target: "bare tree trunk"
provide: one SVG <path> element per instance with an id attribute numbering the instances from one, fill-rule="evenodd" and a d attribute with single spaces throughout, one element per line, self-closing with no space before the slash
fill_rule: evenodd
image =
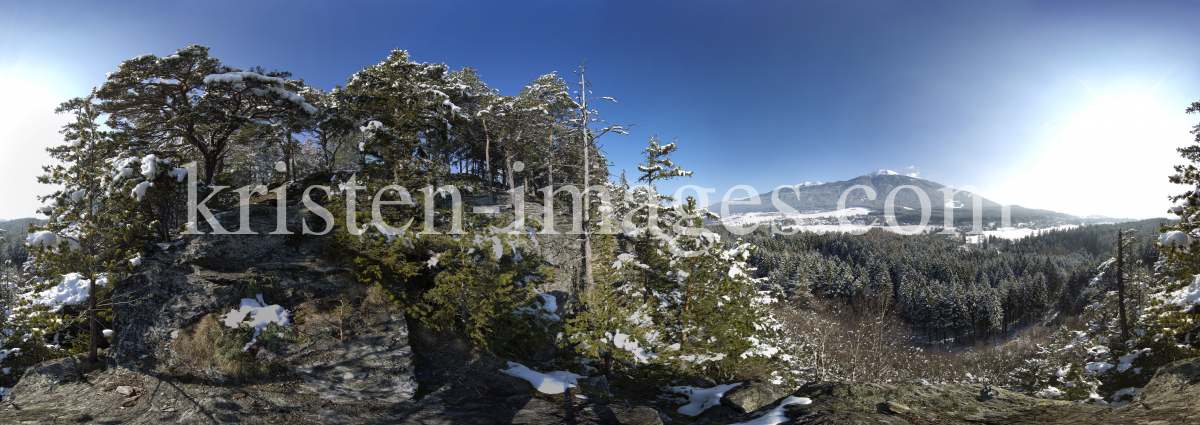
<path id="1" fill-rule="evenodd" d="M 580 93 L 582 121 L 583 163 L 583 189 L 585 194 L 582 204 L 582 217 L 584 261 L 584 280 L 585 290 L 591 290 L 593 286 L 592 253 L 592 243 L 590 235 L 590 211 L 587 193 L 587 189 L 590 185 L 590 173 L 591 169 L 590 158 L 590 148 L 591 136 L 589 126 L 589 116 L 587 106 L 587 82 L 584 68 L 580 71 L 581 80 Z"/>
<path id="2" fill-rule="evenodd" d="M 495 200 L 492 186 L 493 182 L 493 176 L 490 161 L 490 136 L 487 127 L 486 119 L 482 120 L 485 133 L 485 157 L 484 161 L 487 175 L 487 186 L 489 201 L 494 203 Z"/>
<path id="3" fill-rule="evenodd" d="M 88 363 L 92 364 L 97 361 L 98 339 L 100 336 L 97 330 L 95 283 L 96 275 L 93 271 L 90 275 L 88 309 L 88 316 L 90 324 L 90 340 L 88 356 Z"/>
<path id="4" fill-rule="evenodd" d="M 286 170 L 285 171 L 285 181 L 294 181 L 295 176 L 294 171 L 294 163 L 293 140 L 291 132 L 289 131 L 286 138 L 285 159 Z"/>
<path id="5" fill-rule="evenodd" d="M 553 191 L 554 184 L 554 180 L 553 176 L 554 172 L 554 145 L 553 147 L 555 136 L 552 134 L 550 138 L 547 166 L 548 185 L 551 189 Z M 548 195 L 552 196 L 554 192 L 552 192 Z"/>
<path id="6" fill-rule="evenodd" d="M 505 182 L 509 189 L 510 197 L 510 203 L 515 209 L 515 203 L 516 197 L 514 173 L 512 163 L 511 155 L 510 151 L 506 148 L 504 153 L 505 163 Z"/>
<path id="7" fill-rule="evenodd" d="M 1121 332 L 1122 342 L 1128 340 L 1128 323 L 1126 315 L 1125 300 L 1125 287 L 1123 277 L 1124 255 L 1123 249 L 1124 245 L 1123 236 L 1123 232 L 1119 230 L 1118 233 L 1117 273 L 1117 284 L 1119 309 Z"/>

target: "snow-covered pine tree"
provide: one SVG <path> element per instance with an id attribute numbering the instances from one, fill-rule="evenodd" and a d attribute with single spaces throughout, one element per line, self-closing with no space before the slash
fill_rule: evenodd
<path id="1" fill-rule="evenodd" d="M 492 147 L 492 136 L 489 132 L 489 117 L 486 113 L 499 97 L 498 90 L 488 85 L 473 67 L 464 67 L 449 73 L 448 78 L 453 85 L 463 87 L 467 95 L 462 102 L 457 104 L 462 110 L 463 114 L 454 118 L 449 140 L 449 150 L 463 161 L 460 171 L 471 173 L 485 182 L 489 197 L 494 196 L 491 185 L 494 180 L 491 172 L 492 168 L 490 151 Z"/>
<path id="2" fill-rule="evenodd" d="M 94 362 L 99 338 L 98 315 L 104 308 L 99 299 L 124 274 L 141 263 L 141 247 L 155 238 L 154 207 L 148 198 L 169 193 L 171 184 L 181 181 L 184 169 L 171 169 L 167 163 L 150 154 L 140 158 L 131 156 L 126 142 L 116 135 L 99 130 L 100 109 L 90 97 L 76 98 L 62 104 L 56 112 L 75 114 L 75 121 L 64 126 L 63 135 L 68 144 L 47 149 L 51 156 L 61 162 L 57 165 L 43 167 L 46 173 L 38 182 L 62 186 L 60 190 L 39 198 L 48 205 L 39 210 L 50 218 L 48 222 L 29 235 L 27 241 L 31 251 L 30 269 L 40 276 L 43 286 L 58 283 L 54 294 L 74 293 L 86 296 L 88 306 L 81 312 L 88 323 L 85 334 L 89 335 L 88 358 Z M 29 299 L 46 307 L 44 311 L 70 323 L 72 318 L 65 316 L 64 305 L 81 303 L 78 296 L 63 298 L 34 294 Z"/>
<path id="3" fill-rule="evenodd" d="M 380 181 L 412 188 L 431 184 L 440 185 L 436 180 L 446 174 L 434 153 L 435 144 L 448 138 L 454 120 L 462 115 L 461 108 L 456 105 L 470 95 L 466 86 L 449 78 L 448 67 L 444 64 L 418 63 L 410 59 L 407 51 L 394 49 L 386 59 L 351 76 L 344 89 L 340 91 L 340 98 L 353 120 L 362 124 L 359 129 L 363 140 L 358 147 L 363 156 L 364 179 L 369 183 Z"/>
<path id="4" fill-rule="evenodd" d="M 664 145 L 659 144 L 659 138 L 657 134 L 651 137 L 648 147 L 641 152 L 645 157 L 645 161 L 638 165 L 638 169 L 642 174 L 637 181 L 646 183 L 652 191 L 657 192 L 654 182 L 677 177 L 689 177 L 694 173 L 690 171 L 684 171 L 681 167 L 674 164 L 670 157 L 677 149 L 677 139 L 671 143 Z"/>
<path id="5" fill-rule="evenodd" d="M 517 96 L 500 96 L 490 101 L 486 109 L 481 110 L 477 115 L 488 123 L 488 144 L 491 144 L 491 135 L 495 135 L 495 143 L 503 156 L 503 176 L 511 192 L 524 184 L 518 181 L 515 163 L 519 161 L 525 163 L 524 176 L 545 172 L 549 183 L 553 182 L 552 174 L 556 153 L 552 136 L 566 134 L 565 126 L 570 114 L 573 101 L 566 92 L 567 84 L 554 73 L 538 77 L 526 85 Z M 532 190 L 526 186 L 525 191 Z"/>
<path id="6" fill-rule="evenodd" d="M 753 272 L 745 262 L 755 248 L 751 244 L 741 243 L 727 250 L 717 234 L 703 230 L 703 216 L 696 206 L 696 199 L 689 197 L 681 210 L 688 226 L 676 234 L 663 237 L 670 258 L 667 285 L 652 289 L 651 299 L 658 325 L 662 330 L 663 344 L 675 348 L 668 353 L 686 368 L 692 368 L 709 360 L 718 361 L 727 357 L 736 362 L 735 356 L 746 357 L 759 342 L 769 339 L 767 325 L 770 321 L 761 303 L 756 281 L 751 277 Z M 698 229 L 694 234 L 685 229 Z"/>
<path id="7" fill-rule="evenodd" d="M 208 55 L 208 46 L 190 45 L 165 58 L 147 54 L 123 62 L 117 72 L 107 73 L 107 81 L 95 92 L 99 112 L 109 114 L 106 125 L 135 145 L 157 151 L 163 158 L 185 163 L 196 158 L 201 165 L 202 182 L 212 183 L 222 159 L 238 131 L 249 123 L 279 118 L 297 109 L 313 114 L 317 110 L 291 89 L 290 73 L 277 71 L 267 72 L 260 68 L 243 69 L 226 66 L 218 59 Z"/>
<path id="8" fill-rule="evenodd" d="M 355 121 L 362 122 L 361 173 L 345 183 L 328 206 L 338 221 L 331 239 L 334 249 L 351 258 L 353 276 L 360 282 L 377 286 L 428 327 L 458 331 L 477 346 L 510 353 L 550 343 L 559 318 L 548 311 L 548 295 L 539 295 L 534 287 L 549 276 L 535 250 L 540 223 L 531 217 L 512 214 L 494 217 L 459 210 L 460 193 L 444 186 L 447 173 L 446 145 L 455 124 L 470 119 L 459 107 L 477 94 L 462 75 L 452 78 L 444 64 L 415 63 L 403 50 L 393 50 L 387 59 L 352 76 L 338 98 Z M 380 206 L 378 217 L 370 210 L 374 199 L 396 203 Z M 356 203 L 346 201 L 350 188 L 356 188 Z M 462 228 L 453 227 L 452 219 L 462 216 Z M 426 214 L 424 205 L 431 205 L 436 211 Z M 353 204 L 356 214 L 341 209 Z"/>
<path id="9" fill-rule="evenodd" d="M 631 188 L 624 184 L 613 192 L 629 195 L 616 201 L 619 205 L 604 214 L 617 213 L 625 220 L 625 227 L 612 244 L 605 238 L 599 238 L 603 245 L 621 249 L 610 267 L 607 263 L 615 257 L 610 253 L 597 254 L 598 277 L 596 288 L 582 295 L 582 311 L 573 321 L 569 338 L 591 355 L 601 349 L 614 351 L 614 357 L 634 359 L 642 362 L 674 365 L 680 371 L 704 371 L 719 364 L 727 368 L 749 358 L 771 357 L 778 350 L 773 346 L 775 326 L 764 305 L 770 298 L 758 292 L 758 280 L 753 278 L 753 270 L 747 263 L 755 247 L 744 243 L 725 245 L 717 234 L 704 228 L 703 219 L 712 216 L 690 197 L 677 208 L 665 207 L 662 201 L 673 200 L 658 193 L 649 185 Z M 639 180 L 651 184 L 665 178 L 690 174 L 675 166 L 650 161 L 667 159 L 662 146 L 655 144 L 644 152 L 648 157 Z M 631 331 L 636 326 L 640 334 Z"/>
<path id="10" fill-rule="evenodd" d="M 595 242 L 595 289 L 580 294 L 579 301 L 580 311 L 573 317 L 567 320 L 566 333 L 568 337 L 564 342 L 577 353 L 589 359 L 605 359 L 605 374 L 609 373 L 609 366 L 612 359 L 639 364 L 658 362 L 657 355 L 651 350 L 658 338 L 648 325 L 652 322 L 646 302 L 646 292 L 643 274 L 649 271 L 650 266 L 641 262 L 635 255 L 621 250 L 621 243 L 628 239 L 616 234 L 593 234 Z M 606 214 L 622 215 L 629 212 L 630 206 L 624 200 L 626 183 L 622 177 L 622 184 L 609 186 L 615 201 L 600 206 L 600 211 Z"/>
<path id="11" fill-rule="evenodd" d="M 339 159 L 344 162 L 351 152 L 356 151 L 352 146 L 357 140 L 357 128 L 349 117 L 344 104 L 338 100 L 340 87 L 331 92 L 309 87 L 302 95 L 316 108 L 317 113 L 301 116 L 304 120 L 303 128 L 311 136 L 319 155 L 318 167 L 321 171 L 332 172 L 339 168 Z"/>

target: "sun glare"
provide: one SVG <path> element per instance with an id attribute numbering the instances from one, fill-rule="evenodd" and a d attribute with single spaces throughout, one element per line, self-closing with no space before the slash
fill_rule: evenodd
<path id="1" fill-rule="evenodd" d="M 54 92 L 30 79 L 0 75 L 0 141 L 0 166 L 9 171 L 9 176 L 21 176 L 19 181 L 5 181 L 1 186 L 0 195 L 11 201 L 0 205 L 0 218 L 9 219 L 34 216 L 34 209 L 29 206 L 36 203 L 35 196 L 49 192 L 50 188 L 36 183 L 35 177 L 44 173 L 39 168 L 52 162 L 45 151 L 46 147 L 61 143 L 61 136 L 58 132 L 70 118 L 53 112 L 60 100 Z"/>
<path id="2" fill-rule="evenodd" d="M 1174 148 L 1186 145 L 1191 138 L 1187 119 L 1179 107 L 1169 107 L 1151 96 L 1125 96 L 1100 99 L 1076 114 L 1056 133 L 1041 155 L 999 189 L 997 195 L 1004 202 L 1083 215 L 1100 214 L 1116 217 L 1162 216 L 1169 204 L 1165 197 L 1179 192 L 1166 180 L 1166 176 L 1173 173 L 1172 166 L 1181 161 Z"/>

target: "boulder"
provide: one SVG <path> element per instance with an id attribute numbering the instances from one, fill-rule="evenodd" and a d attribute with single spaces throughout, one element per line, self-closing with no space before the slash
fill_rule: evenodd
<path id="1" fill-rule="evenodd" d="M 700 375 L 695 375 L 690 378 L 688 382 L 690 386 L 702 388 L 711 388 L 716 386 L 717 384 L 713 379 Z"/>
<path id="2" fill-rule="evenodd" d="M 1200 373 L 1200 357 L 1174 362 L 1158 369 L 1151 381 L 1140 392 L 1130 405 L 1136 405 L 1140 404 L 1149 409 L 1156 409 L 1168 407 L 1195 405 L 1196 401 L 1200 399 Z"/>
<path id="3" fill-rule="evenodd" d="M 747 413 L 755 411 L 762 407 L 775 402 L 788 394 L 778 386 L 769 382 L 761 380 L 749 380 L 729 390 L 721 400 L 721 403 L 740 413 Z"/>
<path id="4" fill-rule="evenodd" d="M 662 425 L 663 422 L 657 410 L 650 407 L 644 406 L 639 406 L 629 407 L 622 404 L 613 404 L 609 406 L 618 422 L 624 425 Z"/>

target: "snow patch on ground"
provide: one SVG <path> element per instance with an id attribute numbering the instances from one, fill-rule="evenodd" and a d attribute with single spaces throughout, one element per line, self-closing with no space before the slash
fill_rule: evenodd
<path id="1" fill-rule="evenodd" d="M 559 371 L 544 373 L 534 371 L 523 365 L 513 362 L 507 362 L 509 368 L 500 372 L 529 381 L 539 392 L 547 394 L 560 394 L 572 387 L 577 387 L 577 380 L 583 376 L 568 372 L 563 371 Z"/>
<path id="2" fill-rule="evenodd" d="M 545 319 L 553 321 L 561 321 L 560 317 L 554 313 L 557 309 L 557 302 L 555 296 L 550 294 L 539 292 L 538 294 L 541 304 L 536 311 L 534 309 L 527 307 L 521 307 L 516 310 L 519 312 L 534 312 L 539 313 Z"/>
<path id="3" fill-rule="evenodd" d="M 709 408 L 719 404 L 720 400 L 727 391 L 741 384 L 740 382 L 731 384 L 719 385 L 715 387 L 706 389 L 688 386 L 668 387 L 667 390 L 680 394 L 686 394 L 689 398 L 689 403 L 677 409 L 679 413 L 690 416 L 696 416 Z"/>
<path id="4" fill-rule="evenodd" d="M 1114 365 L 1110 363 L 1104 362 L 1093 362 L 1086 365 L 1085 369 L 1093 373 L 1102 373 L 1114 367 Z"/>
<path id="5" fill-rule="evenodd" d="M 1041 398 L 1058 398 L 1062 396 L 1062 391 L 1057 388 L 1053 386 L 1048 386 L 1034 394 L 1035 396 Z"/>
<path id="6" fill-rule="evenodd" d="M 11 355 L 12 356 L 16 356 L 20 355 L 20 348 L 13 348 L 5 350 L 0 348 L 0 362 L 1 362 Z M 7 369 L 6 367 L 3 374 L 7 374 Z"/>
<path id="7" fill-rule="evenodd" d="M 732 425 L 775 425 L 785 423 L 789 419 L 785 416 L 786 410 L 786 406 L 791 405 L 807 405 L 812 403 L 811 399 L 804 397 L 788 396 L 774 409 L 760 417 L 750 421 L 734 424 Z"/>
<path id="8" fill-rule="evenodd" d="M 618 331 L 612 337 L 613 342 L 616 347 L 627 351 L 634 355 L 636 362 L 641 363 L 649 363 L 650 359 L 658 357 L 658 354 L 640 347 L 636 341 L 630 338 L 631 337 Z"/>
<path id="9" fill-rule="evenodd" d="M 247 351 L 251 346 L 257 342 L 257 336 L 271 323 L 275 323 L 280 326 L 290 326 L 290 316 L 289 311 L 278 305 L 266 305 L 261 294 L 257 294 L 255 299 L 243 298 L 239 309 L 231 311 L 224 316 L 223 323 L 230 328 L 238 328 L 242 323 L 254 329 L 254 338 L 243 347 L 243 352 Z M 249 322 L 245 322 L 247 315 L 251 317 Z"/>
<path id="10" fill-rule="evenodd" d="M 1112 397 L 1114 401 L 1109 405 L 1115 408 L 1122 407 L 1130 403 L 1130 401 L 1140 393 L 1141 388 L 1129 387 L 1117 391 Z M 1123 396 L 1130 396 L 1129 400 L 1116 401 Z"/>
<path id="11" fill-rule="evenodd" d="M 1044 229 L 1018 228 L 1009 227 L 992 230 L 984 231 L 984 236 L 994 236 L 998 238 L 1014 240 L 1023 238 L 1029 236 L 1035 236 L 1042 233 L 1057 230 L 1068 230 L 1080 227 L 1077 225 L 1063 225 Z"/>

